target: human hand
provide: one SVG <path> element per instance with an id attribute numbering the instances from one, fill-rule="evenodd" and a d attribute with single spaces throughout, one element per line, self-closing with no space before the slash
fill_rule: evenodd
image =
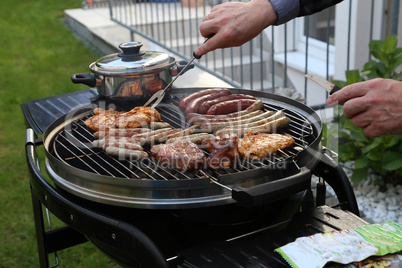
<path id="1" fill-rule="evenodd" d="M 210 13 L 203 20 L 199 27 L 201 35 L 206 38 L 214 34 L 213 38 L 210 38 L 208 41 L 196 48 L 195 53 L 200 56 L 219 48 L 223 48 L 239 46 L 249 41 L 258 35 L 262 30 L 276 22 L 277 18 L 276 14 L 269 0 L 252 0 L 249 2 L 227 2 L 213 7 Z"/>
<path id="2" fill-rule="evenodd" d="M 352 119 L 353 124 L 357 127 L 364 128 L 365 135 L 372 137 L 383 135 L 402 134 L 402 82 L 390 79 L 378 79 L 361 82 L 346 86 L 337 92 L 333 94 L 327 99 L 326 104 L 332 106 L 345 102 L 343 109 L 343 113 L 347 119 Z"/>

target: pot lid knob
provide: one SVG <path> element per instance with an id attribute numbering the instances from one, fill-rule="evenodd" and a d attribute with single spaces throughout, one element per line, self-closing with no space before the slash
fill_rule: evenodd
<path id="1" fill-rule="evenodd" d="M 118 54 L 120 57 L 137 57 L 145 54 L 146 53 L 141 51 L 141 46 L 142 48 L 143 44 L 142 42 L 126 42 L 120 44 L 119 47 L 123 52 Z"/>

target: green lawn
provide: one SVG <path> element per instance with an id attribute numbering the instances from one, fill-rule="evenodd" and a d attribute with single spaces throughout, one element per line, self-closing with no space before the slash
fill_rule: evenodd
<path id="1" fill-rule="evenodd" d="M 64 9 L 79 8 L 83 0 L 64 0 L 60 1 L 46 0 L 2 0 L 0 12 L 0 153 L 0 267 L 39 267 L 29 184 L 29 176 L 24 155 L 25 126 L 20 105 L 30 100 L 51 96 L 83 89 L 86 87 L 73 85 L 70 80 L 70 74 L 81 72 L 88 72 L 88 64 L 100 57 L 77 40 L 63 24 Z M 111 267 L 116 266 L 96 248 L 90 243 L 86 243 L 79 246 L 59 252 L 60 267 Z M 58 226 L 63 224 L 56 220 L 52 223 Z"/>

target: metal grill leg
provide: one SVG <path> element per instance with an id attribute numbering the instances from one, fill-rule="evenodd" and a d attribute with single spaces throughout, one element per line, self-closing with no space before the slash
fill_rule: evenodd
<path id="1" fill-rule="evenodd" d="M 46 207 L 46 214 L 48 222 L 49 227 L 51 231 L 53 230 L 51 222 L 49 210 Z M 55 258 L 55 263 L 56 261 L 55 265 L 51 266 L 51 268 L 53 268 L 58 267 L 59 263 L 58 259 L 57 252 L 54 252 Z"/>
<path id="2" fill-rule="evenodd" d="M 38 198 L 35 195 L 31 187 L 31 194 L 33 209 L 34 219 L 36 232 L 38 251 L 40 267 L 49 267 L 49 263 L 46 244 L 45 233 L 43 214 L 42 205 Z"/>

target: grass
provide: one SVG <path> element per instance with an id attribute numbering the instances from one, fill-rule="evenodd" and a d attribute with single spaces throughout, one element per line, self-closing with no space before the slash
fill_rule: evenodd
<path id="1" fill-rule="evenodd" d="M 26 166 L 24 146 L 26 128 L 20 105 L 28 101 L 78 90 L 86 87 L 73 85 L 70 80 L 70 75 L 74 73 L 87 72 L 88 64 L 101 56 L 95 54 L 91 49 L 84 46 L 63 24 L 64 9 L 80 8 L 82 0 L 65 0 L 61 1 L 45 0 L 36 1 L 28 0 L 2 0 L 0 11 L 0 147 L 0 267 L 38 267 L 39 263 L 29 186 L 29 174 Z M 89 242 L 78 246 L 58 252 L 60 267 L 110 267 L 116 266 Z M 60 226 L 64 225 L 59 221 L 53 218 L 53 225 Z M 55 259 L 51 256 L 51 265 Z"/>

